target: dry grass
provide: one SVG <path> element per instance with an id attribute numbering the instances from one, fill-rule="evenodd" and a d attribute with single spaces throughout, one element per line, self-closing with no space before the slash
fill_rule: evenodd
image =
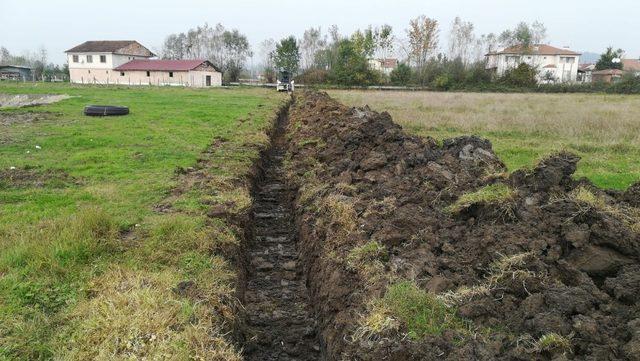
<path id="1" fill-rule="evenodd" d="M 513 210 L 513 202 L 516 196 L 516 192 L 510 187 L 502 183 L 498 183 L 489 185 L 472 192 L 463 194 L 452 204 L 445 209 L 451 213 L 458 213 L 466 209 L 475 204 L 479 204 L 492 205 L 498 207 L 501 213 L 507 218 L 515 218 Z"/>
<path id="2" fill-rule="evenodd" d="M 405 92 L 344 91 L 335 90 L 329 93 L 349 105 L 360 106 L 367 104 L 378 111 L 386 110 L 393 116 L 394 120 L 410 131 L 440 139 L 466 134 L 477 134 L 488 138 L 493 142 L 495 150 L 511 170 L 525 166 L 531 166 L 546 154 L 565 149 L 575 152 L 584 157 L 577 173 L 588 177 L 602 187 L 624 188 L 640 178 L 640 97 L 636 96 L 589 94 L 506 94 L 472 93 Z"/>
<path id="3" fill-rule="evenodd" d="M 576 216 L 583 214 L 591 210 L 595 210 L 609 215 L 620 220 L 631 230 L 637 233 L 640 233 L 640 209 L 633 207 L 627 207 L 615 204 L 609 204 L 604 196 L 593 192 L 585 187 L 581 186 L 573 190 L 567 197 L 578 205 L 578 212 Z"/>

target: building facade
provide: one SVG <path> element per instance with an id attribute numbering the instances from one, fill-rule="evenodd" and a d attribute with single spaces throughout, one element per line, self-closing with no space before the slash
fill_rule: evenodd
<path id="1" fill-rule="evenodd" d="M 111 84 L 136 85 L 178 86 L 201 87 L 213 87 L 222 85 L 222 74 L 211 62 L 204 60 L 133 60 L 121 65 L 114 69 L 115 77 L 110 79 Z"/>
<path id="2" fill-rule="evenodd" d="M 28 81 L 33 80 L 32 69 L 28 67 L 11 65 L 0 65 L 0 80 Z"/>
<path id="3" fill-rule="evenodd" d="M 398 59 L 392 58 L 383 58 L 385 59 L 380 58 L 380 59 L 368 59 L 369 67 L 372 69 L 388 75 L 395 69 L 397 68 L 398 64 Z"/>
<path id="4" fill-rule="evenodd" d="M 130 41 L 88 41 L 66 51 L 69 66 L 70 82 L 74 83 L 93 84 L 114 84 L 116 78 L 114 72 L 115 68 L 132 60 L 147 59 L 151 58 L 155 56 L 151 51 L 136 41 L 128 40 Z"/>
<path id="5" fill-rule="evenodd" d="M 515 68 L 523 63 L 527 64 L 538 70 L 537 80 L 542 83 L 563 82 L 576 82 L 578 79 L 579 59 L 581 54 L 565 48 L 558 48 L 543 44 L 538 44 L 527 48 L 520 46 L 513 46 L 497 52 L 493 52 L 486 55 L 487 61 L 487 69 L 493 70 L 497 76 L 502 76 L 509 70 Z"/>

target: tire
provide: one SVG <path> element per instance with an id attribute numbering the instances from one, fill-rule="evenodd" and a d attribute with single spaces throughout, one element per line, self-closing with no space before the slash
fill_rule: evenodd
<path id="1" fill-rule="evenodd" d="M 120 116 L 129 114 L 129 108 L 122 106 L 107 106 L 89 105 L 84 108 L 84 114 L 88 116 Z"/>

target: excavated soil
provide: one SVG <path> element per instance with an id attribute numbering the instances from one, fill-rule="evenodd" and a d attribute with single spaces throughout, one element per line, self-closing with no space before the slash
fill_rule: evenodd
<path id="1" fill-rule="evenodd" d="M 42 105 L 54 103 L 67 99 L 72 98 L 68 95 L 62 94 L 0 94 L 0 108 L 15 107 L 26 107 Z"/>
<path id="2" fill-rule="evenodd" d="M 640 360 L 640 238 L 637 220 L 640 183 L 625 192 L 603 191 L 585 181 L 571 178 L 580 158 L 565 152 L 545 159 L 533 169 L 507 173 L 503 163 L 496 157 L 488 140 L 472 136 L 446 140 L 440 145 L 433 139 L 408 135 L 385 113 L 345 107 L 323 93 L 308 92 L 298 95 L 290 113 L 285 182 L 279 165 L 286 148 L 281 142 L 271 154 L 268 169 L 257 197 L 255 242 L 250 254 L 255 271 L 249 278 L 246 307 L 259 339 L 248 360 L 307 359 L 315 358 L 311 316 L 302 275 L 306 275 L 311 307 L 317 316 L 323 359 L 337 360 Z M 362 334 L 362 318 L 371 312 L 371 302 L 383 296 L 390 285 L 406 279 L 444 301 L 448 291 L 459 291 L 462 286 L 483 291 L 458 295 L 451 307 L 457 317 L 470 323 L 469 330 L 450 329 L 412 338 L 405 323 Z M 497 202 L 477 200 L 451 211 L 453 205 L 464 195 L 490 185 L 508 186 L 514 193 L 507 199 Z M 383 249 L 354 265 L 353 249 L 376 241 Z M 543 335 L 558 334 L 571 343 L 566 347 L 540 342 Z M 499 260 L 513 260 L 498 277 L 493 273 Z M 298 353 L 278 359 L 278 343 Z M 289 228 L 293 208 L 296 230 Z M 290 192 L 295 189 L 295 199 L 290 203 Z"/>

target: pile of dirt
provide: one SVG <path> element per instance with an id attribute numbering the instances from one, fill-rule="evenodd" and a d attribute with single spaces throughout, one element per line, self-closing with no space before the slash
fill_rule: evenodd
<path id="1" fill-rule="evenodd" d="M 80 179 L 72 176 L 63 170 L 55 169 L 44 169 L 33 167 L 13 168 L 0 170 L 0 189 L 21 188 L 41 188 L 45 187 L 54 188 L 63 188 L 75 185 L 78 185 L 82 183 Z"/>
<path id="2" fill-rule="evenodd" d="M 446 140 L 440 145 L 433 139 L 408 135 L 385 113 L 345 107 L 322 93 L 308 92 L 298 95 L 290 114 L 287 172 L 293 188 L 297 187 L 296 212 L 300 251 L 304 258 L 309 287 L 318 318 L 322 347 L 327 359 L 370 360 L 476 359 L 481 360 L 547 360 L 556 359 L 611 360 L 640 360 L 640 235 L 639 184 L 622 193 L 602 191 L 585 180 L 572 179 L 579 157 L 564 152 L 543 160 L 533 169 L 507 173 L 503 163 L 495 155 L 488 140 L 471 136 Z M 384 304 L 390 289 L 399 284 L 410 284 L 459 321 L 441 329 L 428 316 L 431 306 L 409 305 L 399 313 L 394 304 Z"/>
<path id="3" fill-rule="evenodd" d="M 70 98 L 70 95 L 60 94 L 0 94 L 0 108 L 19 107 L 24 107 L 35 106 L 54 103 Z"/>

